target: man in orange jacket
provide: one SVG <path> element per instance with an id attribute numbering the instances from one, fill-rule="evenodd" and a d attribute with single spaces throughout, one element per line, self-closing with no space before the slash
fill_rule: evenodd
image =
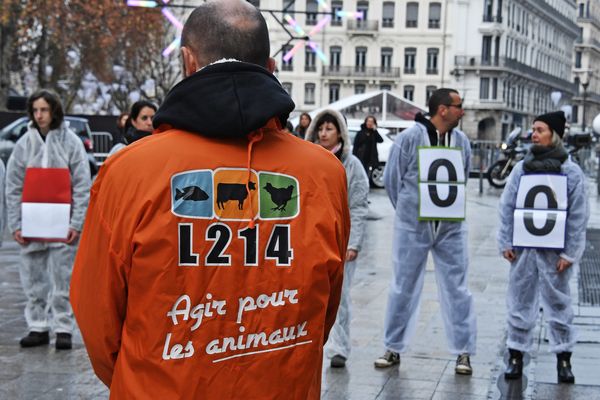
<path id="1" fill-rule="evenodd" d="M 93 187 L 90 204 L 71 283 L 71 303 L 96 375 L 111 389 L 111 399 L 319 399 L 323 347 L 334 321 L 339 301 L 350 224 L 344 167 L 330 152 L 288 134 L 282 128 L 294 104 L 272 73 L 275 61 L 269 58 L 269 38 L 265 21 L 257 9 L 242 0 L 209 1 L 193 11 L 182 30 L 182 51 L 185 79 L 173 88 L 154 117 L 155 132 L 111 157 L 103 167 Z"/>

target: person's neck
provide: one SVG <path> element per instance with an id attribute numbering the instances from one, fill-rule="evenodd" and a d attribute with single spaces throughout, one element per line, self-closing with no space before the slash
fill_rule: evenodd
<path id="1" fill-rule="evenodd" d="M 39 131 L 42 136 L 46 137 L 48 133 L 51 130 L 48 128 L 38 128 Z"/>
<path id="2" fill-rule="evenodd" d="M 445 135 L 450 129 L 450 127 L 446 124 L 445 124 L 437 115 L 430 118 L 431 123 L 433 124 L 440 135 Z"/>

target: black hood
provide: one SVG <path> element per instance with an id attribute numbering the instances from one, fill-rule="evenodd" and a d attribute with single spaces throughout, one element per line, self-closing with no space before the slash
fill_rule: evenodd
<path id="1" fill-rule="evenodd" d="M 415 117 L 415 121 L 422 124 L 426 127 L 430 142 L 430 146 L 438 146 L 438 132 L 436 128 L 431 121 L 427 118 L 421 113 L 417 113 Z M 447 133 L 448 137 L 448 143 L 450 143 L 450 138 L 452 134 L 452 129 Z"/>
<path id="2" fill-rule="evenodd" d="M 219 63 L 210 65 L 183 80 L 171 89 L 153 119 L 153 126 L 158 129 L 162 124 L 173 128 L 200 134 L 204 136 L 227 138 L 242 137 L 266 125 L 271 118 L 278 117 L 284 127 L 290 112 L 295 108 L 295 104 L 273 74 L 260 66 L 242 62 L 233 61 Z"/>

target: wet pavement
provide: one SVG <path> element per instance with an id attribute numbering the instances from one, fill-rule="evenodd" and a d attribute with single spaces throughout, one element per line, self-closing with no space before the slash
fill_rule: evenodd
<path id="1" fill-rule="evenodd" d="M 381 370 L 373 368 L 373 361 L 385 351 L 382 341 L 388 283 L 391 278 L 390 247 L 393 210 L 383 190 L 371 190 L 369 219 L 364 247 L 359 255 L 358 266 L 352 291 L 353 315 L 351 326 L 353 351 L 344 369 L 330 369 L 328 360 L 324 360 L 322 398 L 333 400 L 357 399 L 364 400 L 404 399 L 461 400 L 506 399 L 600 399 L 600 307 L 586 307 L 578 305 L 577 278 L 572 279 L 571 286 L 580 338 L 572 358 L 577 385 L 560 385 L 556 383 L 555 356 L 547 352 L 546 329 L 541 316 L 536 329 L 536 351 L 526 358 L 525 378 L 507 384 L 502 375 L 505 365 L 505 295 L 509 265 L 498 256 L 495 241 L 497 222 L 497 205 L 501 191 L 484 186 L 484 193 L 478 194 L 479 183 L 473 179 L 468 186 L 469 250 L 470 255 L 469 286 L 474 296 L 478 327 L 477 354 L 472 357 L 473 376 L 458 376 L 454 374 L 455 358 L 447 352 L 432 262 L 428 264 L 416 332 L 409 351 L 402 355 L 401 366 Z M 93 373 L 79 334 L 74 335 L 74 350 L 57 352 L 52 345 L 31 349 L 19 349 L 18 340 L 27 332 L 22 310 L 25 302 L 18 275 L 18 245 L 6 239 L 0 253 L 0 399 L 107 399 L 108 391 Z M 589 227 L 600 229 L 600 201 L 592 192 L 590 200 L 592 214 Z"/>

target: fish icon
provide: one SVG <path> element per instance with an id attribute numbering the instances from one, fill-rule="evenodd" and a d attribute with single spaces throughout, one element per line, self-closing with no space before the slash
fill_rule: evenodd
<path id="1" fill-rule="evenodd" d="M 188 200 L 195 201 L 203 201 L 209 198 L 208 194 L 199 187 L 195 186 L 189 186 L 182 189 L 176 188 L 175 200 L 183 199 L 184 201 Z"/>

